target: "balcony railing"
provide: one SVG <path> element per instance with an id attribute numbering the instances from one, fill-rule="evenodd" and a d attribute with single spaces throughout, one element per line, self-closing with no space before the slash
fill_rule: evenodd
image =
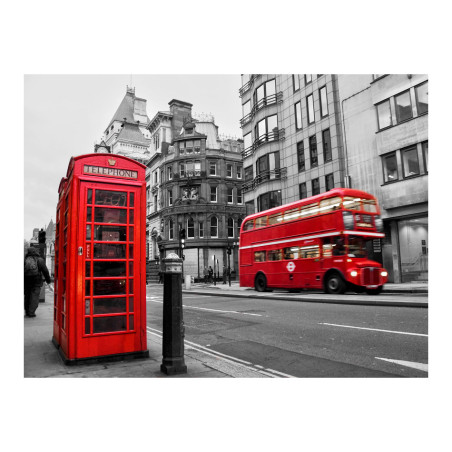
<path id="1" fill-rule="evenodd" d="M 273 180 L 282 180 L 287 178 L 287 168 L 283 167 L 285 168 L 281 168 L 273 170 L 267 170 L 262 172 L 258 175 L 252 180 L 246 181 L 242 186 L 242 191 L 245 192 L 252 190 L 262 183 Z"/>
<path id="2" fill-rule="evenodd" d="M 278 93 L 268 96 L 262 99 L 254 105 L 250 113 L 243 117 L 240 122 L 242 126 L 252 120 L 257 112 L 263 108 L 267 106 L 282 102 L 283 98 L 283 92 L 278 92 Z"/>
<path id="3" fill-rule="evenodd" d="M 252 74 L 249 81 L 239 89 L 239 96 L 242 97 L 244 93 L 245 93 L 253 86 L 254 82 L 261 74 Z"/>
<path id="4" fill-rule="evenodd" d="M 252 145 L 242 151 L 242 157 L 244 158 L 248 157 L 254 153 L 254 151 L 267 142 L 280 141 L 285 139 L 285 129 L 283 128 L 281 129 L 275 129 L 262 135 L 255 140 Z"/>

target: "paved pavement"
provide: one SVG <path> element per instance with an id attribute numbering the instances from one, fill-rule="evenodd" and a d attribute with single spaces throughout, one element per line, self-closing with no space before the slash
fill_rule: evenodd
<path id="1" fill-rule="evenodd" d="M 270 374 L 261 368 L 218 355 L 201 346 L 185 341 L 185 362 L 188 370 L 187 374 L 168 376 L 160 371 L 160 365 L 162 361 L 162 342 L 160 333 L 148 328 L 148 342 L 149 358 L 67 366 L 63 362 L 56 348 L 52 343 L 53 313 L 53 293 L 46 287 L 46 301 L 40 304 L 35 318 L 24 317 L 24 377 L 84 378 L 88 377 L 95 378 L 113 377 L 154 378 L 257 378 L 279 377 Z M 292 293 L 277 291 L 265 293 L 256 293 L 253 289 L 241 288 L 235 283 L 225 285 L 221 283 L 215 286 L 208 284 L 193 284 L 190 289 L 184 289 L 183 293 L 213 294 L 236 297 L 261 297 L 290 300 L 297 302 L 309 302 L 387 305 L 424 308 L 428 306 L 427 297 L 420 295 L 427 292 L 427 284 L 387 285 L 385 292 L 378 296 L 358 295 L 335 296 L 312 292 Z"/>

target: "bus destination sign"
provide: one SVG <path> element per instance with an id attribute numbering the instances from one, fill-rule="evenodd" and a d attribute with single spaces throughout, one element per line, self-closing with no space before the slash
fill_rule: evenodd
<path id="1" fill-rule="evenodd" d="M 84 165 L 84 174 L 93 174 L 107 176 L 120 177 L 138 179 L 138 172 L 136 171 L 124 169 L 112 168 L 103 167 L 88 165 Z"/>

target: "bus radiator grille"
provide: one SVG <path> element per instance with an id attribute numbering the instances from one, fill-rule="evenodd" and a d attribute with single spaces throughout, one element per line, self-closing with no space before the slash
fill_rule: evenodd
<path id="1" fill-rule="evenodd" d="M 378 268 L 368 267 L 362 269 L 362 285 L 366 286 L 369 285 L 380 285 L 380 273 Z"/>

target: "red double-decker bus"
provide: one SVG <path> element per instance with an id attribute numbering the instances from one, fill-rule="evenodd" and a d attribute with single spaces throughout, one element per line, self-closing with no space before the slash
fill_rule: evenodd
<path id="1" fill-rule="evenodd" d="M 251 215 L 245 218 L 241 227 L 239 253 L 240 287 L 252 287 L 261 292 L 271 288 L 300 289 L 305 288 L 322 289 L 331 294 L 339 294 L 349 290 L 378 295 L 387 281 L 387 271 L 377 262 L 368 259 L 367 252 L 372 246 L 371 240 L 384 237 L 383 222 L 380 217 L 380 211 L 376 198 L 368 193 L 354 189 L 336 188 L 325 193 Z"/>

